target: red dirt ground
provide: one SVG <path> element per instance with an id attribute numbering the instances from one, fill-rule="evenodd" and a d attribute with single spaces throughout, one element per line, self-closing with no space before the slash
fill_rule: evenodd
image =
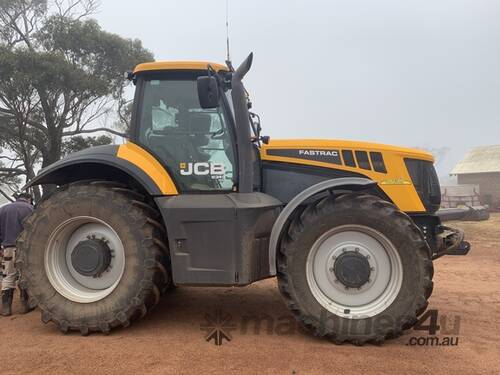
<path id="1" fill-rule="evenodd" d="M 80 374 L 115 373 L 257 373 L 300 374 L 325 373 L 385 373 L 500 374 L 500 345 L 498 341 L 500 330 L 500 214 L 494 214 L 490 221 L 477 223 L 452 223 L 465 230 L 473 248 L 467 257 L 445 257 L 435 262 L 434 290 L 429 309 L 438 309 L 439 315 L 453 322 L 456 316 L 460 317 L 459 340 L 457 347 L 407 345 L 411 337 L 429 337 L 426 332 L 412 330 L 396 340 L 391 340 L 380 346 L 368 345 L 361 347 L 349 345 L 337 346 L 325 341 L 300 332 L 285 335 L 267 334 L 264 326 L 259 335 L 254 334 L 252 325 L 246 334 L 241 333 L 243 317 L 267 314 L 288 323 L 290 316 L 278 292 L 275 279 L 266 280 L 244 288 L 179 288 L 172 294 L 163 298 L 159 306 L 144 319 L 125 329 L 112 332 L 108 337 L 97 333 L 85 338 L 75 333 L 63 335 L 52 325 L 42 325 L 39 312 L 0 319 L 1 354 L 0 365 L 3 374 L 24 373 L 76 373 Z M 215 314 L 216 308 L 230 315 L 237 328 L 232 334 L 232 340 L 220 346 L 204 340 L 205 333 L 199 329 L 205 314 Z M 441 331 L 437 335 L 441 340 L 445 335 Z"/>

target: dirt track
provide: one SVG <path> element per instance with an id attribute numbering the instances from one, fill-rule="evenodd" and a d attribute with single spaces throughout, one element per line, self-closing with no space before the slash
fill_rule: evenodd
<path id="1" fill-rule="evenodd" d="M 291 334 L 279 335 L 275 332 L 291 332 L 289 315 L 281 299 L 274 279 L 261 282 L 245 288 L 180 288 L 162 300 L 159 306 L 143 320 L 126 329 L 116 331 L 108 336 L 97 334 L 81 338 L 79 334 L 61 335 L 53 325 L 42 325 L 38 311 L 26 315 L 0 319 L 0 336 L 2 340 L 2 355 L 0 360 L 2 373 L 135 373 L 251 373 L 366 373 L 451 373 L 455 374 L 500 373 L 500 214 L 496 214 L 490 221 L 481 223 L 452 223 L 465 229 L 473 247 L 468 257 L 445 257 L 435 262 L 435 286 L 429 309 L 438 309 L 440 318 L 444 316 L 452 327 L 456 316 L 460 316 L 460 332 L 450 335 L 459 339 L 457 347 L 407 345 L 411 337 L 418 336 L 423 343 L 429 335 L 422 331 L 409 331 L 403 336 L 379 346 L 356 347 L 349 345 L 338 346 L 296 331 Z M 199 328 L 205 321 L 204 314 L 214 315 L 217 309 L 232 316 L 230 322 L 236 324 L 231 341 L 218 346 L 204 340 L 205 333 Z M 267 334 L 265 323 L 259 335 L 254 334 L 254 326 L 250 325 L 246 334 L 242 333 L 246 316 L 260 316 L 264 314 L 274 317 L 273 334 Z M 442 340 L 444 335 L 440 330 L 437 336 Z"/>

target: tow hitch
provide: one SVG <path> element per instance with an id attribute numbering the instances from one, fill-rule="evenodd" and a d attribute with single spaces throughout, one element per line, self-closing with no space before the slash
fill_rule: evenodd
<path id="1" fill-rule="evenodd" d="M 470 249 L 470 243 L 464 240 L 464 235 L 463 231 L 445 226 L 441 226 L 440 232 L 437 236 L 438 243 L 438 247 L 437 252 L 433 255 L 432 259 L 434 260 L 439 258 L 445 255 L 467 255 Z"/>

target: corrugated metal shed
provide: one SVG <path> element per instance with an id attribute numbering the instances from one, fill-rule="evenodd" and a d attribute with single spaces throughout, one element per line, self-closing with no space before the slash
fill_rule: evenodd
<path id="1" fill-rule="evenodd" d="M 451 173 L 453 175 L 477 173 L 489 173 L 500 172 L 500 145 L 496 145 L 492 146 L 486 146 L 473 148 L 465 155 L 464 159 L 455 166 Z"/>

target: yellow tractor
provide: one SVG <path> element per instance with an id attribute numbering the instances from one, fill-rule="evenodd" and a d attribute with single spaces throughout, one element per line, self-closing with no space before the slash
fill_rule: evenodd
<path id="1" fill-rule="evenodd" d="M 426 308 L 433 288 L 433 260 L 443 255 L 465 255 L 470 247 L 460 231 L 442 226 L 435 213 L 440 205 L 440 189 L 431 154 L 422 151 L 370 143 L 328 140 L 272 140 L 262 135 L 259 117 L 250 111 L 251 105 L 242 81 L 252 64 L 252 54 L 237 68 L 206 62 L 155 62 L 140 64 L 127 76 L 137 86 L 128 143 L 90 148 L 74 154 L 42 170 L 28 185 L 57 184 L 55 192 L 38 204 L 18 242 L 21 287 L 28 291 L 30 307 L 40 307 L 43 322 L 53 322 L 64 332 L 75 329 L 84 335 L 94 331 L 108 332 L 145 315 L 172 286 L 241 286 L 276 276 L 283 299 L 297 319 L 314 334 L 327 337 L 333 341 L 361 344 L 398 336 L 413 325 Z"/>

